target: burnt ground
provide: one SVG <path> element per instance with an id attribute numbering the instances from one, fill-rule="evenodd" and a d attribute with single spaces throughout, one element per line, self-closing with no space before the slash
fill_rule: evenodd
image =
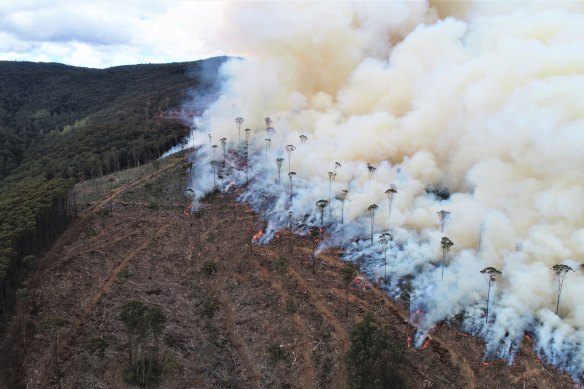
<path id="1" fill-rule="evenodd" d="M 436 326 L 423 350 L 406 349 L 407 337 L 414 329 L 406 323 L 406 310 L 371 283 L 365 289 L 352 289 L 349 294 L 349 316 L 345 317 L 345 291 L 340 273 L 343 264 L 338 250 L 331 249 L 319 255 L 314 275 L 310 264 L 311 244 L 307 239 L 284 232 L 269 245 L 250 247 L 250 237 L 265 225 L 250 208 L 234 201 L 234 195 L 215 193 L 203 202 L 200 217 L 188 217 L 183 212 L 190 202 L 184 194 L 188 167 L 180 155 L 167 159 L 158 170 L 146 166 L 78 185 L 77 194 L 82 215 L 40 261 L 38 269 L 26 284 L 31 296 L 21 315 L 15 316 L 0 349 L 0 372 L 7 388 L 131 388 L 122 378 L 128 364 L 127 333 L 119 317 L 121 306 L 132 299 L 159 305 L 168 318 L 159 351 L 164 369 L 159 388 L 343 388 L 347 386 L 346 354 L 350 329 L 369 311 L 378 323 L 388 326 L 396 342 L 400 342 L 407 351 L 400 372 L 411 388 L 570 388 L 575 386 L 567 376 L 540 362 L 528 343 L 523 345 L 513 365 L 509 366 L 503 361 L 483 362 L 483 343 L 448 325 Z M 210 260 L 217 265 L 217 272 L 206 272 L 204 266 Z"/>

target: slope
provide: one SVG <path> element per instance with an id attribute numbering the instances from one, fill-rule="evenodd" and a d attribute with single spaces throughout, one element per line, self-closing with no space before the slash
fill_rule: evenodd
<path id="1" fill-rule="evenodd" d="M 344 388 L 347 381 L 345 359 L 351 328 L 369 311 L 378 322 L 387 325 L 394 341 L 404 349 L 405 355 L 400 372 L 412 388 L 569 388 L 574 386 L 566 376 L 540 363 L 529 347 L 523 347 L 512 367 L 501 361 L 483 362 L 481 342 L 447 325 L 436 327 L 422 350 L 408 349 L 406 338 L 414 329 L 406 323 L 404 307 L 391 300 L 373 284 L 349 292 L 349 317 L 344 316 L 344 290 L 340 270 L 343 265 L 336 250 L 329 250 L 319 256 L 314 275 L 310 264 L 311 246 L 309 240 L 283 231 L 270 245 L 250 247 L 250 237 L 265 225 L 245 204 L 235 202 L 233 194 L 214 193 L 204 201 L 200 211 L 191 217 L 184 212 L 190 201 L 183 193 L 191 163 L 179 155 L 165 161 L 159 170 L 146 166 L 77 186 L 76 193 L 80 199 L 102 198 L 93 202 L 82 201 L 82 216 L 40 262 L 39 271 L 26 283 L 31 297 L 23 304 L 0 351 L 2 370 L 10 387 L 131 387 L 123 379 L 128 362 L 127 333 L 119 317 L 121 307 L 128 301 L 135 300 L 160 306 L 168 319 L 159 350 L 163 371 L 159 387 L 233 387 Z M 19 382 L 9 380 L 18 376 Z"/>

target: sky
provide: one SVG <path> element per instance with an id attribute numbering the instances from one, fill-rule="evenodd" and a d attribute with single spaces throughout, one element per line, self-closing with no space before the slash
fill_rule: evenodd
<path id="1" fill-rule="evenodd" d="M 0 1 L 0 60 L 32 61 L 37 62 L 57 62 L 78 66 L 99 68 L 138 63 L 161 63 L 196 60 L 218 55 L 233 54 L 219 39 L 228 3 L 222 2 L 188 1 L 83 1 L 17 1 Z"/>

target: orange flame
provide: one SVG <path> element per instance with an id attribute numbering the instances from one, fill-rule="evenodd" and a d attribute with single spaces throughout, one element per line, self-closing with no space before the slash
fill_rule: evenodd
<path id="1" fill-rule="evenodd" d="M 481 364 L 484 366 L 489 366 L 493 363 L 491 362 L 481 361 Z"/>
<path id="2" fill-rule="evenodd" d="M 407 340 L 407 345 L 408 349 L 411 349 L 411 337 L 412 336 L 408 335 Z"/>
<path id="3" fill-rule="evenodd" d="M 261 230 L 259 232 L 258 230 L 258 234 L 257 232 L 252 238 L 252 241 L 256 241 L 263 235 L 263 231 Z"/>
<path id="4" fill-rule="evenodd" d="M 422 350 L 427 348 L 428 347 L 430 343 L 430 339 L 428 337 L 424 342 L 422 347 L 421 348 Z"/>
<path id="5" fill-rule="evenodd" d="M 187 207 L 185 207 L 184 211 L 183 209 L 183 214 L 186 216 L 190 216 L 191 214 L 192 201 Z"/>

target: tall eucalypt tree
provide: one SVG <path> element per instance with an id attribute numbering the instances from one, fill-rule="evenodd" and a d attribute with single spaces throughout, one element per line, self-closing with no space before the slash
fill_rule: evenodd
<path id="1" fill-rule="evenodd" d="M 318 207 L 321 214 L 321 229 L 325 228 L 324 227 L 324 211 L 326 207 L 327 207 L 329 203 L 327 200 L 321 199 L 316 202 L 316 206 Z"/>
<path id="2" fill-rule="evenodd" d="M 216 187 L 216 170 L 218 163 L 216 160 L 212 160 L 211 162 L 213 174 L 213 184 L 214 190 Z"/>
<path id="3" fill-rule="evenodd" d="M 267 138 L 265 139 L 266 147 L 266 161 L 268 158 L 268 153 L 270 149 L 271 139 Z"/>
<path id="4" fill-rule="evenodd" d="M 378 169 L 367 162 L 367 168 L 368 172 L 369 182 L 371 181 L 372 176 L 375 172 Z"/>
<path id="5" fill-rule="evenodd" d="M 488 290 L 486 306 L 485 322 L 488 323 L 489 312 L 490 292 L 491 288 L 493 284 L 497 279 L 498 276 L 502 274 L 502 272 L 493 267 L 487 267 L 482 270 L 481 269 L 481 273 L 486 275 L 487 276 L 488 286 Z"/>
<path id="6" fill-rule="evenodd" d="M 302 134 L 302 135 L 299 136 L 300 140 L 300 143 L 303 144 L 306 142 L 308 138 L 307 137 L 307 136 Z"/>
<path id="7" fill-rule="evenodd" d="M 222 146 L 223 154 L 223 166 L 225 166 L 226 162 L 226 146 L 227 138 L 221 138 L 220 141 Z"/>
<path id="8" fill-rule="evenodd" d="M 380 242 L 382 246 L 384 254 L 384 283 L 387 284 L 387 251 L 389 247 L 392 237 L 392 236 L 388 231 L 387 233 L 383 233 L 380 237 Z"/>
<path id="9" fill-rule="evenodd" d="M 343 226 L 344 222 L 344 204 L 348 196 L 349 191 L 347 190 L 343 190 L 338 194 L 337 194 L 335 198 L 340 201 L 341 201 L 341 223 Z"/>
<path id="10" fill-rule="evenodd" d="M 372 204 L 367 208 L 369 212 L 371 221 L 371 235 L 370 240 L 371 238 L 371 244 L 373 244 L 374 227 L 374 223 L 375 213 L 378 208 L 379 207 L 375 204 Z"/>
<path id="11" fill-rule="evenodd" d="M 442 211 L 437 212 L 439 217 L 441 228 L 441 233 L 445 232 L 444 231 L 444 227 L 448 218 L 450 214 L 450 212 L 444 210 L 440 210 Z"/>
<path id="12" fill-rule="evenodd" d="M 388 204 L 389 208 L 388 213 L 388 231 L 391 231 L 391 226 L 390 222 L 392 206 L 394 196 L 397 194 L 397 187 L 395 184 L 391 184 L 389 189 L 385 191 L 385 192 L 388 197 Z"/>
<path id="13" fill-rule="evenodd" d="M 245 148 L 247 149 L 249 146 L 249 141 L 250 135 L 252 130 L 248 128 L 247 128 L 244 130 L 245 134 Z"/>
<path id="14" fill-rule="evenodd" d="M 575 271 L 570 266 L 563 264 L 555 264 L 552 268 L 556 276 L 557 284 L 558 285 L 557 292 L 556 314 L 558 314 L 559 308 L 560 299 L 563 287 L 564 282 L 566 277 L 569 273 Z"/>
<path id="15" fill-rule="evenodd" d="M 442 280 L 443 280 L 444 269 L 445 263 L 445 258 L 446 254 L 454 244 L 450 239 L 446 237 L 442 237 L 441 241 L 442 255 L 442 268 L 441 272 Z"/>
<path id="16" fill-rule="evenodd" d="M 280 158 L 276 158 L 276 162 L 278 170 L 278 184 L 282 183 L 281 182 L 281 170 L 282 164 L 284 160 L 283 158 L 279 157 Z"/>
<path id="17" fill-rule="evenodd" d="M 332 184 L 335 180 L 336 176 L 336 173 L 330 171 L 328 172 L 329 184 L 329 198 L 328 202 L 330 203 L 331 202 L 332 190 Z"/>
<path id="18" fill-rule="evenodd" d="M 293 193 L 293 179 L 295 175 L 296 177 L 296 172 L 289 172 L 288 175 L 290 183 L 290 202 L 292 201 Z"/>
<path id="19" fill-rule="evenodd" d="M 241 143 L 241 127 L 244 121 L 244 118 L 240 117 L 236 117 L 235 120 L 236 126 L 237 124 L 238 132 L 238 141 L 240 145 Z"/>
<path id="20" fill-rule="evenodd" d="M 290 144 L 288 145 L 286 145 L 285 148 L 288 154 L 289 169 L 288 170 L 289 174 L 291 171 L 291 153 L 295 150 L 295 146 L 294 146 Z"/>

